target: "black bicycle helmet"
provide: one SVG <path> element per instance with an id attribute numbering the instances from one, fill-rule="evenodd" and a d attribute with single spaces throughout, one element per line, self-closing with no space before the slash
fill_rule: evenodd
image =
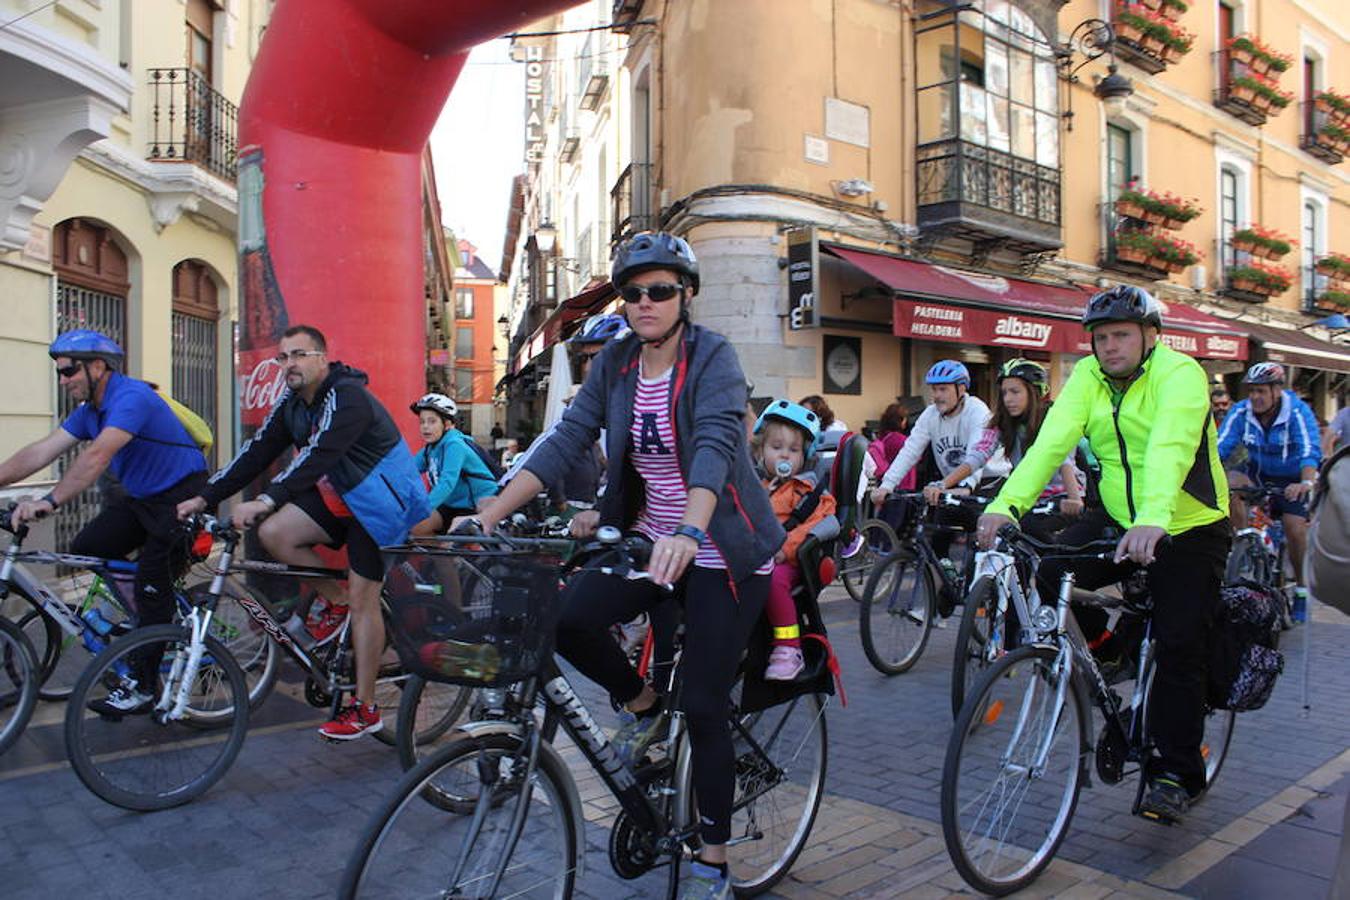
<path id="1" fill-rule="evenodd" d="M 1161 331 L 1163 327 L 1161 305 L 1149 292 L 1131 285 L 1119 285 L 1092 295 L 1082 315 L 1082 325 L 1089 331 L 1097 325 L 1106 322 L 1126 321 L 1153 325 Z"/>
<path id="2" fill-rule="evenodd" d="M 639 232 L 616 247 L 611 266 L 611 282 L 616 288 L 621 287 L 634 276 L 642 272 L 657 269 L 664 269 L 673 271 L 687 278 L 696 295 L 699 288 L 699 269 L 697 260 L 690 246 L 684 239 L 665 232 Z"/>

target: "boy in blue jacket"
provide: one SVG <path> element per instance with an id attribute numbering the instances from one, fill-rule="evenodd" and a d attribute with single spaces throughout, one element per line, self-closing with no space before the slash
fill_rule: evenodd
<path id="1" fill-rule="evenodd" d="M 457 406 L 450 397 L 439 393 L 428 393 L 409 406 L 419 418 L 419 432 L 426 445 L 415 454 L 416 465 L 429 481 L 432 514 L 412 529 L 414 535 L 429 535 L 443 533 L 456 516 L 476 514 L 478 501 L 494 495 L 497 490 L 496 478 L 471 444 L 470 439 L 456 428 Z"/>

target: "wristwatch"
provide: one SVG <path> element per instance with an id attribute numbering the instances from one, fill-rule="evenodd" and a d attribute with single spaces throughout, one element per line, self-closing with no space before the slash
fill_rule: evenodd
<path id="1" fill-rule="evenodd" d="M 53 511 L 58 510 L 61 504 L 57 501 L 52 492 L 48 492 L 45 496 L 41 497 L 39 502 L 45 502 L 49 503 L 53 510 Z"/>
<path id="2" fill-rule="evenodd" d="M 270 511 L 275 512 L 277 505 L 276 501 L 266 493 L 260 493 L 255 499 L 268 507 Z"/>

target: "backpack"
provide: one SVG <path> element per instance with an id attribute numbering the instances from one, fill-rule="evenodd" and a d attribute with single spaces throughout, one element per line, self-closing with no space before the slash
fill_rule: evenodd
<path id="1" fill-rule="evenodd" d="M 1283 655 L 1276 649 L 1279 617 L 1283 599 L 1278 593 L 1250 582 L 1223 586 L 1211 636 L 1207 694 L 1210 707 L 1238 712 L 1260 709 L 1268 701 L 1278 676 L 1283 672 Z"/>
<path id="2" fill-rule="evenodd" d="M 185 429 L 197 448 L 205 455 L 209 455 L 214 444 L 214 438 L 210 426 L 196 413 L 159 388 L 156 388 L 156 393 L 168 406 Z"/>
<path id="3" fill-rule="evenodd" d="M 505 472 L 501 465 L 497 462 L 489 452 L 468 435 L 460 432 L 465 442 L 478 456 L 485 464 L 493 476 L 494 481 L 500 481 Z"/>
<path id="4" fill-rule="evenodd" d="M 1350 564 L 1350 446 L 1345 446 L 1325 461 L 1320 473 L 1310 510 L 1311 522 L 1308 535 L 1308 549 L 1304 567 L 1310 592 L 1321 601 L 1350 614 Z"/>

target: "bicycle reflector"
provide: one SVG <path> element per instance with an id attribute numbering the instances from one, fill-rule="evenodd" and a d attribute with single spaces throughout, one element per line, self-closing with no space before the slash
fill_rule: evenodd
<path id="1" fill-rule="evenodd" d="M 819 567 L 819 582 L 822 588 L 831 584 L 834 580 L 837 574 L 837 566 L 834 559 L 829 556 L 825 556 L 821 561 Z"/>
<path id="2" fill-rule="evenodd" d="M 194 536 L 190 550 L 191 555 L 194 559 L 199 561 L 207 559 L 211 552 L 213 544 L 213 539 L 211 533 L 205 529 L 200 529 Z"/>

